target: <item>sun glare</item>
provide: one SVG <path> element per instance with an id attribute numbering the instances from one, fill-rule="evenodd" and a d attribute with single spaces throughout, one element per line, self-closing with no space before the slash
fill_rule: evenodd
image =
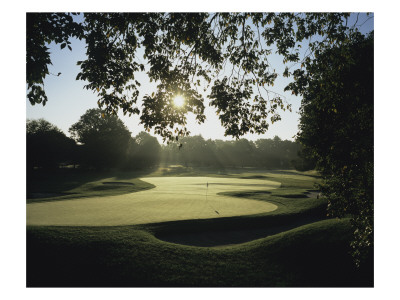
<path id="1" fill-rule="evenodd" d="M 185 100 L 184 99 L 182 96 L 179 95 L 175 97 L 174 100 L 174 105 L 178 107 L 182 107 L 184 103 Z"/>

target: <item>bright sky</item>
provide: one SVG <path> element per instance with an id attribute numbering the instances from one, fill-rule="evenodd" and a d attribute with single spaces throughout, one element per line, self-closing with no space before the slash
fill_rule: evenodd
<path id="1" fill-rule="evenodd" d="M 49 74 L 45 80 L 45 90 L 49 100 L 45 106 L 39 105 L 32 106 L 26 99 L 26 117 L 30 119 L 43 118 L 56 125 L 68 135 L 68 128 L 78 120 L 88 109 L 97 107 L 97 98 L 95 94 L 83 88 L 85 82 L 74 80 L 81 68 L 75 64 L 78 60 L 85 60 L 85 41 L 72 40 L 72 52 L 66 48 L 60 50 L 60 45 L 50 44 L 50 48 L 52 64 L 49 68 L 49 72 L 53 74 L 62 73 L 59 77 Z M 250 134 L 243 137 L 252 140 L 263 138 L 271 138 L 278 134 L 279 138 L 292 140 L 297 131 L 299 115 L 298 115 L 301 99 L 283 91 L 289 80 L 279 75 L 274 86 L 271 90 L 285 96 L 287 101 L 292 105 L 292 112 L 281 112 L 282 120 L 271 125 L 267 133 L 263 135 Z M 224 137 L 224 130 L 213 108 L 208 105 L 208 100 L 205 96 L 206 116 L 206 122 L 199 125 L 194 120 L 194 115 L 188 116 L 188 127 L 192 135 L 200 134 L 207 139 L 230 139 L 230 137 Z M 145 129 L 140 123 L 139 115 L 129 117 L 119 113 L 120 117 L 134 136 Z M 145 74 L 139 74 L 138 79 L 141 83 L 139 101 L 146 94 L 150 94 L 157 89 L 155 84 L 150 84 Z M 283 72 L 282 58 L 274 54 L 269 59 L 271 66 L 277 70 L 278 74 Z M 369 19 L 361 28 L 362 32 L 369 32 L 373 27 L 373 19 Z M 359 25 L 368 17 L 364 14 L 359 17 Z M 157 136 L 160 142 L 161 138 Z"/>

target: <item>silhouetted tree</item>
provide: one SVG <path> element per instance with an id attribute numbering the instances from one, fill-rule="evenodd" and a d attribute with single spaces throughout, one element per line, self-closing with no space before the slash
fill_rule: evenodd
<path id="1" fill-rule="evenodd" d="M 308 153 L 317 163 L 317 167 L 324 179 L 321 192 L 327 197 L 329 202 L 328 211 L 330 215 L 341 217 L 351 215 L 354 229 L 353 254 L 358 263 L 373 245 L 373 128 L 374 71 L 373 64 L 373 33 L 366 37 L 360 34 L 354 34 L 346 44 L 327 49 L 319 55 L 317 60 L 307 68 L 307 78 L 308 85 L 304 87 L 302 93 L 303 97 L 298 139 L 304 146 Z"/>
<path id="2" fill-rule="evenodd" d="M 107 168 L 120 167 L 126 158 L 129 140 L 131 138 L 131 134 L 127 128 L 119 118 L 114 115 L 110 115 L 99 109 L 88 109 L 85 114 L 81 116 L 79 121 L 71 126 L 69 131 L 74 139 L 81 144 L 80 149 L 80 163 L 84 166 L 98 169 Z"/>
<path id="3" fill-rule="evenodd" d="M 36 167 L 47 169 L 51 169 L 58 168 L 60 163 L 64 163 L 71 162 L 73 159 L 75 147 L 75 141 L 67 137 L 58 127 L 43 119 L 39 119 L 37 120 L 27 120 L 26 128 L 27 150 L 27 169 L 30 170 Z"/>
<path id="4" fill-rule="evenodd" d="M 157 82 L 157 90 L 150 95 L 144 95 L 140 119 L 146 130 L 152 128 L 165 139 L 170 140 L 187 134 L 186 117 L 187 112 L 194 112 L 199 123 L 204 122 L 204 96 L 197 91 L 198 87 L 210 86 L 210 103 L 216 110 L 227 135 L 237 138 L 247 133 L 265 133 L 270 123 L 280 120 L 279 110 L 291 109 L 282 97 L 267 88 L 272 87 L 278 75 L 275 69 L 268 64 L 268 57 L 274 51 L 283 57 L 283 63 L 295 66 L 285 70 L 283 76 L 294 76 L 295 84 L 289 88 L 297 92 L 298 76 L 306 66 L 311 64 L 315 55 L 327 45 L 339 45 L 347 40 L 350 33 L 358 29 L 354 24 L 348 25 L 349 13 L 242 13 L 85 13 L 78 23 L 71 14 L 41 13 L 27 13 L 27 74 L 28 98 L 31 103 L 46 103 L 47 98 L 43 88 L 43 80 L 49 73 L 47 66 L 52 63 L 46 43 L 54 42 L 62 48 L 70 47 L 70 38 L 85 39 L 87 58 L 78 62 L 81 70 L 76 79 L 85 81 L 85 88 L 97 93 L 99 106 L 109 113 L 121 110 L 126 114 L 140 114 L 137 104 L 139 83 L 136 74 L 145 70 L 150 80 Z M 177 93 L 186 98 L 184 106 L 180 109 L 174 108 L 172 100 Z M 306 42 L 308 47 L 307 55 L 300 55 L 300 48 Z M 144 51 L 143 63 L 138 57 L 139 47 Z M 228 64 L 230 69 L 229 74 L 220 75 Z"/>
<path id="5" fill-rule="evenodd" d="M 176 143 L 172 143 L 162 147 L 163 156 L 164 162 L 172 164 L 181 164 L 187 166 L 211 166 L 220 168 L 233 167 L 244 167 L 277 168 L 293 168 L 292 161 L 298 159 L 297 154 L 299 148 L 299 144 L 288 140 L 283 141 L 277 137 L 273 139 L 260 139 L 254 142 L 245 139 L 236 141 L 206 140 L 199 135 L 191 137 L 185 137 L 181 139 L 182 145 L 180 149 Z"/>
<path id="6" fill-rule="evenodd" d="M 67 46 L 71 50 L 69 39 L 72 37 L 83 38 L 83 29 L 81 25 L 74 22 L 72 15 L 64 13 L 28 13 L 26 19 L 26 78 L 28 90 L 27 96 L 31 104 L 41 103 L 45 105 L 48 99 L 44 90 L 43 80 L 49 73 L 48 67 L 51 63 L 49 48 L 47 46 L 52 42 L 60 44 L 62 49 Z"/>
<path id="7" fill-rule="evenodd" d="M 179 154 L 181 158 L 181 162 L 185 165 L 200 166 L 209 165 L 210 156 L 209 158 L 210 152 L 207 143 L 201 135 L 197 135 L 190 137 L 185 137 L 180 141 L 182 145 L 181 149 L 179 150 Z"/>
<path id="8" fill-rule="evenodd" d="M 240 167 L 250 166 L 254 166 L 257 165 L 254 159 L 255 151 L 255 147 L 253 142 L 249 141 L 246 139 L 239 139 L 241 140 L 234 141 L 232 147 L 232 155 L 234 160 L 238 165 Z"/>
<path id="9" fill-rule="evenodd" d="M 161 157 L 161 147 L 157 139 L 146 132 L 142 131 L 135 138 L 131 139 L 129 144 L 127 162 L 125 166 L 126 169 L 142 169 L 151 168 L 159 165 Z"/>
<path id="10" fill-rule="evenodd" d="M 298 142 L 296 142 L 297 150 L 298 157 L 293 159 L 291 163 L 295 169 L 299 171 L 303 171 L 314 170 L 316 167 L 316 159 L 311 156 L 313 155 L 307 154 L 306 149 Z"/>

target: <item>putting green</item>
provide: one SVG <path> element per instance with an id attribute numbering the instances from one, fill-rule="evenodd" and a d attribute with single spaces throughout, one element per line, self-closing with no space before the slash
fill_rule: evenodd
<path id="1" fill-rule="evenodd" d="M 241 198 L 218 195 L 218 193 L 229 191 L 264 190 L 279 188 L 281 184 L 278 182 L 256 179 L 218 178 L 212 177 L 148 177 L 140 179 L 156 186 L 152 189 L 128 194 L 106 197 L 95 197 L 49 202 L 33 203 L 27 204 L 27 225 L 106 226 L 140 224 L 179 220 L 213 218 L 254 214 L 274 211 L 278 207 L 271 203 Z"/>

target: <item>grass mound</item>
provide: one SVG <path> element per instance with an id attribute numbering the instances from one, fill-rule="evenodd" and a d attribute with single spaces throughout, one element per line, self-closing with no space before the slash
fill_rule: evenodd
<path id="1" fill-rule="evenodd" d="M 130 177 L 126 180 L 122 181 L 118 180 L 122 174 L 104 173 L 99 174 L 90 172 L 60 172 L 56 173 L 38 173 L 36 177 L 28 178 L 27 185 L 27 203 L 46 202 L 95 197 L 107 197 L 117 195 L 121 195 L 151 189 L 156 186 L 135 177 Z"/>
<path id="2" fill-rule="evenodd" d="M 59 286 L 114 287 L 155 286 L 244 287 L 258 286 L 263 287 L 288 286 L 371 286 L 373 282 L 373 271 L 370 263 L 359 269 L 355 268 L 348 253 L 350 233 L 349 220 L 326 220 L 307 225 L 248 243 L 230 247 L 218 248 L 204 248 L 172 244 L 158 240 L 144 227 L 131 226 L 115 227 L 27 227 L 27 285 L 31 287 L 36 286 Z"/>
<path id="3" fill-rule="evenodd" d="M 221 178 L 244 178 L 265 181 L 271 180 L 281 183 L 281 188 L 269 190 L 256 190 L 250 186 L 243 190 L 219 191 L 218 195 L 232 197 L 241 200 L 274 203 L 278 208 L 273 211 L 244 216 L 223 217 L 162 222 L 150 224 L 119 226 L 27 226 L 27 287 L 133 287 L 137 286 L 216 287 L 294 287 L 298 286 L 309 287 L 373 286 L 373 252 L 359 270 L 355 266 L 349 253 L 349 243 L 352 234 L 349 219 L 319 220 L 325 217 L 326 202 L 322 199 L 310 198 L 306 195 L 313 189 L 318 177 L 313 171 L 305 174 L 294 171 L 284 171 L 226 170 L 220 171 L 184 169 L 180 166 L 167 174 L 175 176 L 197 176 Z M 138 179 L 138 175 L 127 174 L 88 176 L 53 177 L 28 183 L 30 192 L 42 192 L 51 187 L 47 192 L 78 192 L 82 198 L 97 195 L 106 196 L 127 194 L 129 189 L 137 191 L 155 186 Z M 201 247 L 178 244 L 158 239 L 163 237 L 176 235 L 180 236 L 205 233 L 217 235 L 214 244 L 205 244 Z M 221 245 L 221 238 L 225 238 L 229 244 L 234 239 L 241 244 L 218 247 L 208 247 Z M 122 182 L 134 184 L 116 186 L 104 182 Z M 72 199 L 67 194 L 51 200 Z M 155 170 L 152 175 L 162 176 L 162 171 Z M 107 190 L 95 190 L 99 187 L 113 187 Z M 40 199 L 28 199 L 28 202 L 43 201 Z M 261 228 L 270 230 L 259 235 Z"/>

